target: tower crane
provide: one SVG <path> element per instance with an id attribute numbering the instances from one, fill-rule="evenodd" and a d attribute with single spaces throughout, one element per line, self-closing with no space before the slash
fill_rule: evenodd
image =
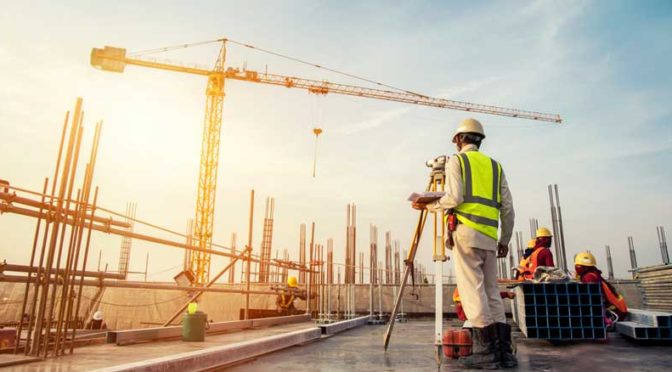
<path id="1" fill-rule="evenodd" d="M 407 91 L 384 90 L 274 74 L 230 67 L 225 69 L 227 41 L 249 47 L 253 47 L 228 39 L 217 39 L 221 46 L 214 68 L 207 69 L 151 60 L 144 58 L 128 56 L 126 49 L 108 46 L 92 49 L 90 59 L 91 65 L 101 70 L 122 73 L 127 65 L 132 65 L 207 77 L 205 118 L 204 122 L 193 242 L 199 249 L 192 252 L 189 263 L 197 284 L 208 283 L 210 267 L 210 254 L 204 251 L 211 248 L 220 138 L 225 83 L 226 79 L 261 84 L 273 85 L 306 90 L 310 93 L 321 95 L 338 94 L 449 109 L 557 123 L 561 123 L 562 119 L 559 115 L 492 106 L 431 97 Z M 167 50 L 170 48 L 161 48 L 157 51 Z M 187 47 L 191 45 L 187 44 L 178 47 Z"/>

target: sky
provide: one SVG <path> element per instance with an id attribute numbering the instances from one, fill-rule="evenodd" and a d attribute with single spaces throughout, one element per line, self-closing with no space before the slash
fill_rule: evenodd
<path id="1" fill-rule="evenodd" d="M 410 193 L 424 189 L 428 175 L 425 160 L 456 151 L 450 137 L 460 120 L 472 116 L 484 123 L 487 136 L 481 150 L 502 163 L 513 195 L 517 230 L 529 239 L 529 218 L 537 218 L 544 227 L 551 224 L 547 185 L 559 185 L 568 260 L 582 250 L 591 250 L 606 272 L 604 245 L 610 244 L 617 278 L 630 276 L 627 237 L 633 236 L 640 267 L 661 263 L 656 231 L 658 224 L 671 231 L 672 212 L 669 185 L 672 181 L 672 73 L 672 3 L 665 1 L 513 1 L 509 2 L 293 1 L 3 1 L 0 21 L 0 177 L 19 187 L 40 190 L 45 177 L 53 173 L 63 118 L 78 97 L 84 98 L 85 128 L 84 152 L 89 152 L 95 122 L 104 121 L 94 183 L 100 187 L 99 205 L 123 213 L 127 202 L 138 202 L 137 218 L 181 233 L 194 215 L 205 101 L 205 78 L 130 66 L 121 74 L 103 72 L 89 66 L 89 50 L 107 45 L 126 48 L 129 52 L 225 37 L 404 89 L 437 97 L 562 115 L 562 125 L 337 95 L 313 96 L 302 90 L 227 81 L 223 116 L 213 241 L 230 247 L 232 233 L 238 233 L 238 248 L 246 238 L 250 189 L 257 193 L 253 247 L 259 253 L 265 197 L 275 197 L 274 249 L 288 249 L 291 259 L 298 260 L 299 224 L 316 222 L 316 242 L 323 244 L 333 237 L 336 261 L 343 262 L 346 231 L 346 204 L 357 204 L 357 249 L 368 253 L 370 223 L 379 227 L 378 245 L 382 247 L 386 230 L 408 250 L 418 215 L 405 200 Z M 227 66 L 372 87 L 366 82 L 230 44 L 227 50 Z M 36 221 L 20 215 L 0 215 L 0 258 L 12 263 L 28 263 Z M 181 268 L 183 251 L 134 240 L 130 271 L 144 271 L 149 252 L 149 280 L 170 280 Z M 158 58 L 212 67 L 220 47 L 213 44 L 153 55 Z M 99 251 L 110 272 L 117 269 L 121 238 L 96 233 L 89 267 L 97 267 Z M 430 230 L 426 231 L 417 258 L 432 272 Z M 317 176 L 312 177 L 315 126 L 323 128 L 318 147 Z M 138 225 L 135 231 L 168 236 Z M 221 267 L 225 261 L 213 258 L 213 267 Z"/>

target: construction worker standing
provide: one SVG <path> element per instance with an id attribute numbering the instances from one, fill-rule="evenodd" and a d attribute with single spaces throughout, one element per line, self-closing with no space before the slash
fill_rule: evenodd
<path id="1" fill-rule="evenodd" d="M 460 297 L 466 316 L 473 325 L 473 355 L 459 359 L 464 368 L 491 369 L 500 367 L 511 368 L 518 364 L 513 352 L 510 326 L 506 324 L 505 312 L 497 284 L 497 257 L 505 257 L 508 252 L 508 245 L 513 231 L 514 217 L 512 198 L 502 167 L 499 163 L 478 151 L 485 134 L 481 123 L 474 119 L 466 119 L 460 123 L 451 141 L 456 144 L 459 153 L 451 157 L 446 165 L 446 194 L 438 201 L 427 205 L 414 203 L 413 207 L 417 209 L 427 208 L 431 212 L 447 211 L 455 214 L 458 222 L 454 229 L 449 226 L 454 242 L 453 254 Z M 502 233 L 498 241 L 498 229 L 500 219 Z"/>

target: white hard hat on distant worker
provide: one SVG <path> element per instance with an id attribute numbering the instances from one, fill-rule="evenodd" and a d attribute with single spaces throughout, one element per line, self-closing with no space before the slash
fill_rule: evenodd
<path id="1" fill-rule="evenodd" d="M 95 312 L 92 318 L 95 320 L 102 320 L 103 318 L 103 312 L 99 310 Z"/>
<path id="2" fill-rule="evenodd" d="M 480 136 L 485 139 L 485 133 L 482 125 L 477 119 L 469 118 L 462 121 L 457 128 L 453 137 L 453 143 L 457 142 L 456 141 L 456 137 L 460 134 L 466 134 L 468 133 L 481 135 Z"/>

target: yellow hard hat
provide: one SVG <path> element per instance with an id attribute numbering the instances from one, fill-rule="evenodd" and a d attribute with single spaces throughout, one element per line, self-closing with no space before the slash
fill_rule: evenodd
<path id="1" fill-rule="evenodd" d="M 596 266 L 596 260 L 594 256 L 590 252 L 586 251 L 587 252 L 582 252 L 576 255 L 575 258 L 575 265 L 588 266 Z"/>
<path id="2" fill-rule="evenodd" d="M 298 287 L 298 281 L 296 277 L 294 276 L 289 276 L 287 280 L 287 285 L 290 287 L 294 288 Z"/>
<path id="3" fill-rule="evenodd" d="M 199 305 L 195 302 L 189 302 L 187 310 L 188 314 L 195 314 L 197 310 L 198 306 Z"/>
<path id="4" fill-rule="evenodd" d="M 542 228 L 538 228 L 536 232 L 536 236 L 537 238 L 542 237 L 552 237 L 552 233 L 551 232 L 548 228 L 544 227 L 540 227 Z"/>
<path id="5" fill-rule="evenodd" d="M 536 244 L 536 240 L 535 239 L 531 239 L 528 241 L 527 248 L 534 248 Z"/>
<path id="6" fill-rule="evenodd" d="M 459 125 L 454 134 L 453 139 L 453 143 L 457 142 L 456 141 L 456 136 L 463 133 L 475 133 L 480 135 L 485 138 L 484 130 L 482 125 L 477 119 L 469 118 L 462 121 Z"/>

